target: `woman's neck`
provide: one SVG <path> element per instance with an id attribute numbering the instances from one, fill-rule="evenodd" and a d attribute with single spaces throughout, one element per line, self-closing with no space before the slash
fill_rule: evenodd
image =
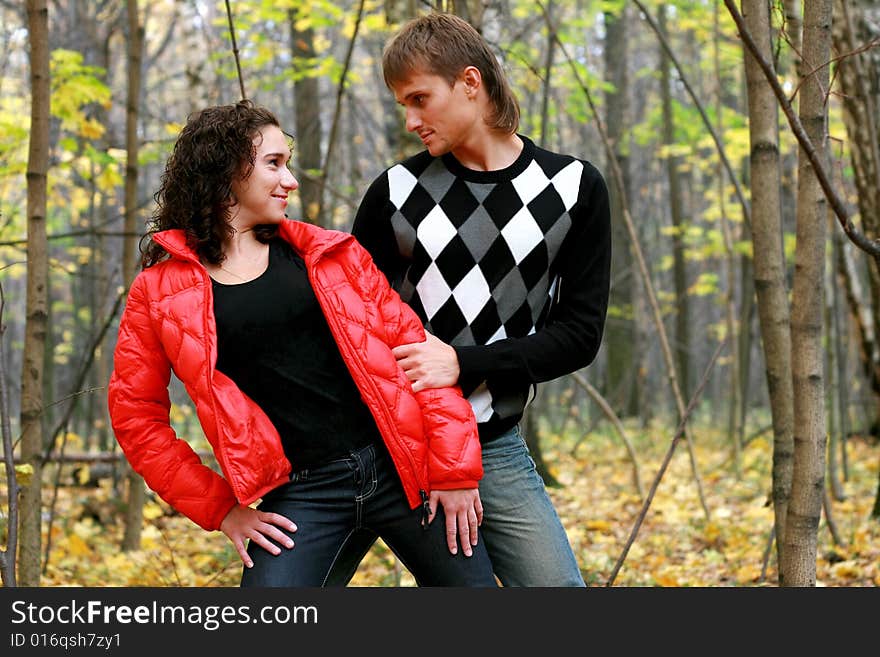
<path id="1" fill-rule="evenodd" d="M 221 283 L 234 285 L 250 281 L 260 276 L 268 266 L 269 244 L 258 241 L 251 229 L 240 232 L 234 232 L 232 236 L 224 242 L 223 249 L 224 259 L 222 263 L 218 265 L 207 264 L 206 268 L 213 279 Z"/>
<path id="2" fill-rule="evenodd" d="M 267 244 L 260 242 L 257 238 L 252 228 L 242 230 L 234 230 L 231 236 L 224 242 L 222 250 L 227 259 L 253 259 L 262 255 L 267 248 Z"/>

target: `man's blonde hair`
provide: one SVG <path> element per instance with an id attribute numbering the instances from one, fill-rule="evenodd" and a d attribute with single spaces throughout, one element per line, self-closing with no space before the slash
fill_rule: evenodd
<path id="1" fill-rule="evenodd" d="M 413 72 L 417 71 L 440 76 L 452 86 L 466 67 L 473 66 L 479 70 L 493 109 L 492 115 L 486 119 L 490 128 L 508 134 L 516 133 L 519 125 L 519 106 L 499 62 L 482 36 L 466 21 L 452 14 L 433 12 L 409 21 L 387 44 L 383 53 L 383 73 L 387 87 L 392 88 L 397 84 L 405 81 Z"/>

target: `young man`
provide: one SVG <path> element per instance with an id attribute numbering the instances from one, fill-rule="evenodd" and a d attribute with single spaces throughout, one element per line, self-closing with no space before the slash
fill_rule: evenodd
<path id="1" fill-rule="evenodd" d="M 352 231 L 429 330 L 427 342 L 396 347 L 394 353 L 416 390 L 459 384 L 476 412 L 483 451 L 484 478 L 479 485 L 485 518 L 480 529 L 498 578 L 506 586 L 581 586 L 585 585 L 564 529 L 530 457 L 519 424 L 534 385 L 578 370 L 593 361 L 601 342 L 609 290 L 611 244 L 607 188 L 601 175 L 588 161 L 543 150 L 518 133 L 519 108 L 496 58 L 477 31 L 454 15 L 432 13 L 407 23 L 386 47 L 383 58 L 384 80 L 406 112 L 406 129 L 419 135 L 426 150 L 386 170 L 371 184 L 357 212 Z"/>

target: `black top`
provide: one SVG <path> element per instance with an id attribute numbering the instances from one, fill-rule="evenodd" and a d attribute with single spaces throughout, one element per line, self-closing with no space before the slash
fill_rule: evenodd
<path id="1" fill-rule="evenodd" d="M 376 426 L 343 360 L 309 281 L 304 262 L 284 240 L 276 239 L 270 243 L 268 267 L 262 275 L 247 283 L 228 285 L 212 281 L 218 340 L 217 369 L 227 376 L 265 412 L 279 432 L 285 454 L 297 471 L 343 456 L 374 441 L 382 442 Z"/>
<path id="2" fill-rule="evenodd" d="M 607 189 L 602 175 L 589 161 L 541 149 L 522 134 L 523 152 L 509 167 L 494 171 L 475 171 L 463 166 L 450 152 L 438 158 L 422 152 L 384 171 L 366 191 L 351 229 L 404 300 L 412 306 L 430 332 L 455 348 L 461 369 L 459 384 L 473 406 L 483 443 L 495 438 L 521 419 L 532 385 L 581 369 L 593 360 L 601 344 L 610 287 L 611 230 Z"/>

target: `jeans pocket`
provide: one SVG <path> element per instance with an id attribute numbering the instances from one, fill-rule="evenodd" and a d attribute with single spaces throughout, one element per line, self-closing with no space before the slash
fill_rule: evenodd
<path id="1" fill-rule="evenodd" d="M 304 469 L 299 471 L 291 473 L 289 481 L 292 483 L 300 483 L 305 482 L 309 480 L 310 473 L 309 469 Z"/>

